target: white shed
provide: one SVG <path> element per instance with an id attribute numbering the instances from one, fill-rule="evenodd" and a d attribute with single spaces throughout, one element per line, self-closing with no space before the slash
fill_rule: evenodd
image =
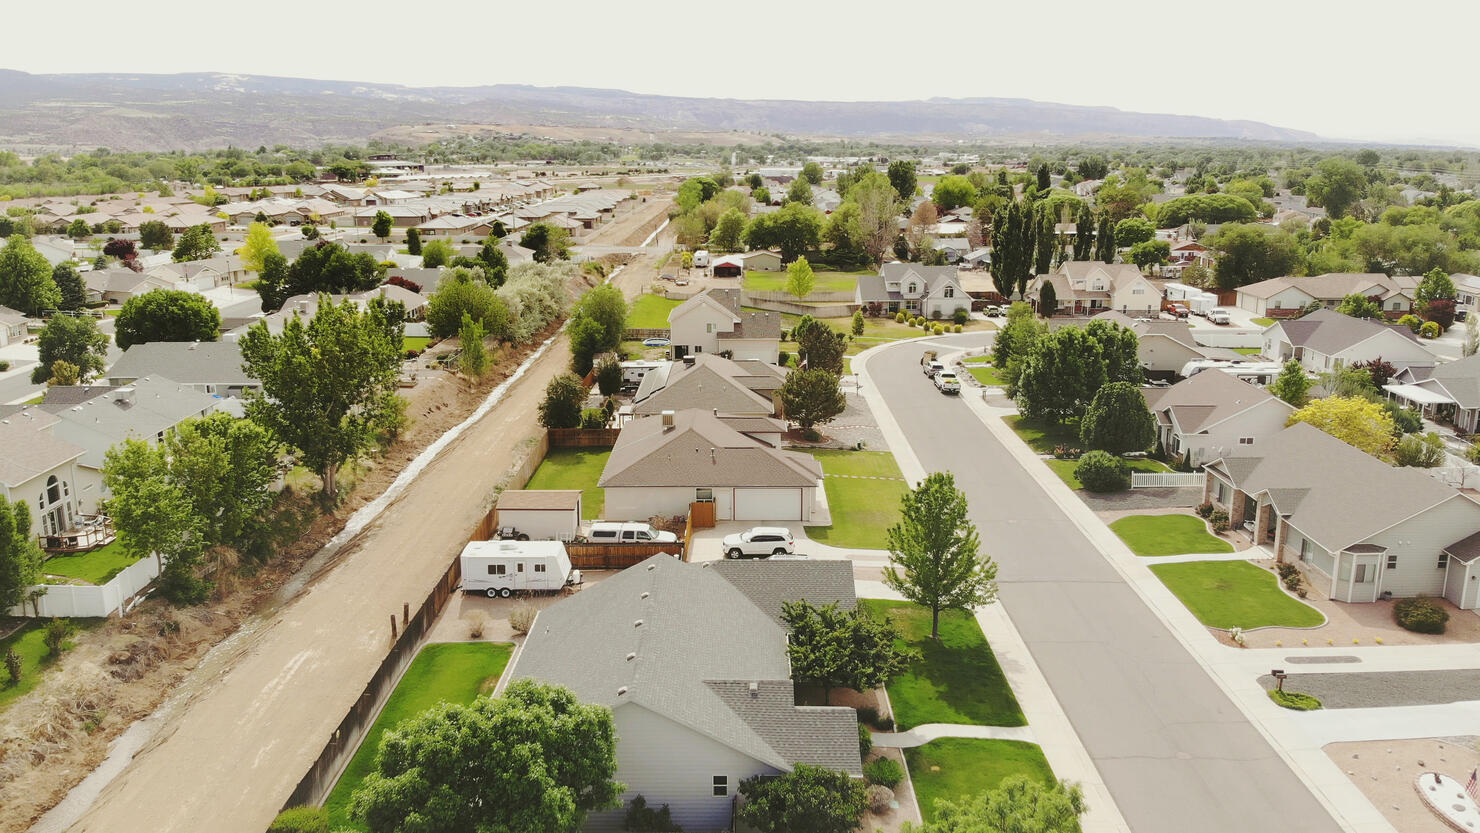
<path id="1" fill-rule="evenodd" d="M 536 540 L 550 540 L 569 541 L 578 536 L 582 510 L 582 494 L 580 490 L 509 490 L 500 494 L 497 503 L 496 528 L 513 527 L 521 537 Z"/>

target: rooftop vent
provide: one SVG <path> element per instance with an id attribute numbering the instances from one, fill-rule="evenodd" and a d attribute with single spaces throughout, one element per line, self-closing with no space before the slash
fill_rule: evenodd
<path id="1" fill-rule="evenodd" d="M 665 410 L 661 412 L 661 424 L 663 428 L 668 429 L 674 427 L 675 412 L 671 410 Z"/>
<path id="2" fill-rule="evenodd" d="M 621 696 L 625 695 L 628 691 L 628 687 L 622 686 L 617 689 L 617 695 Z"/>
<path id="3" fill-rule="evenodd" d="M 625 658 L 627 661 L 631 661 L 635 659 L 637 655 L 635 652 L 629 652 Z"/>
<path id="4" fill-rule="evenodd" d="M 649 598 L 650 594 L 649 592 L 645 591 L 640 594 L 641 599 L 645 599 Z"/>
<path id="5" fill-rule="evenodd" d="M 645 621 L 641 619 L 634 620 L 634 628 L 641 627 Z"/>

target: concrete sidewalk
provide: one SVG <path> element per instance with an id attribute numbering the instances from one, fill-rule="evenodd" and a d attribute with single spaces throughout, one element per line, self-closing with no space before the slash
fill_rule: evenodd
<path id="1" fill-rule="evenodd" d="M 1037 743 L 1033 731 L 1028 727 L 1011 727 L 956 724 L 925 724 L 906 731 L 896 733 L 874 732 L 872 738 L 875 746 L 898 748 L 917 747 L 941 738 L 965 738 L 1006 740 Z"/>

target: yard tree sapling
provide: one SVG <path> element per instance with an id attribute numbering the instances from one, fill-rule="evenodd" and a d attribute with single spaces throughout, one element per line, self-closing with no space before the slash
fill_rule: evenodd
<path id="1" fill-rule="evenodd" d="M 805 368 L 811 370 L 824 370 L 835 375 L 841 375 L 844 355 L 847 347 L 847 337 L 809 315 L 803 315 L 791 332 L 791 340 L 798 342 L 799 367 L 801 361 L 805 361 Z"/>
<path id="2" fill-rule="evenodd" d="M 919 658 L 915 651 L 895 647 L 900 634 L 889 620 L 875 620 L 857 610 L 841 611 L 835 603 L 819 607 L 803 600 L 783 602 L 782 618 L 789 630 L 788 651 L 794 680 L 823 687 L 825 703 L 830 704 L 830 690 L 841 687 L 863 692 L 884 685 L 903 671 L 909 662 Z"/>
<path id="3" fill-rule="evenodd" d="M 407 229 L 406 238 L 407 253 L 414 256 L 420 256 L 422 253 L 422 243 L 419 230 L 414 227 Z"/>
<path id="4" fill-rule="evenodd" d="M 375 213 L 371 226 L 371 230 L 374 235 L 382 240 L 388 238 L 393 227 L 393 219 L 388 212 L 381 210 Z"/>
<path id="5" fill-rule="evenodd" d="M 265 223 L 253 222 L 249 227 L 243 245 L 235 251 L 241 258 L 242 267 L 249 271 L 260 273 L 264 265 L 264 257 L 269 253 L 280 253 L 280 249 L 272 234 L 271 228 Z"/>
<path id="6" fill-rule="evenodd" d="M 472 706 L 442 704 L 406 721 L 384 735 L 374 769 L 354 793 L 350 813 L 375 833 L 400 833 L 413 830 L 497 830 L 509 833 L 573 833 L 581 828 L 589 812 L 617 808 L 623 785 L 614 780 L 616 737 L 610 708 L 581 703 L 564 687 L 524 679 L 512 682 L 500 697 L 477 699 Z"/>
<path id="7" fill-rule="evenodd" d="M 797 764 L 792 771 L 778 777 L 759 775 L 743 780 L 739 788 L 746 801 L 736 813 L 737 820 L 761 833 L 853 833 L 866 808 L 865 787 L 861 781 L 853 779 L 848 773 L 807 764 Z"/>
<path id="8" fill-rule="evenodd" d="M 942 610 L 970 610 L 995 601 L 997 567 L 992 560 L 979 554 L 979 540 L 975 525 L 970 521 L 965 494 L 956 488 L 953 475 L 948 472 L 934 472 L 901 498 L 902 518 L 886 531 L 891 562 L 885 569 L 885 584 L 908 600 L 929 608 L 932 614 L 931 639 L 939 639 L 939 618 Z"/>
<path id="9" fill-rule="evenodd" d="M 220 311 L 199 293 L 164 289 L 155 289 L 127 299 L 116 319 L 115 338 L 119 347 L 125 350 L 134 345 L 152 342 L 194 342 L 218 340 L 220 331 Z"/>
<path id="10" fill-rule="evenodd" d="M 264 321 L 253 325 L 240 340 L 244 366 L 248 374 L 262 382 L 262 393 L 247 400 L 247 415 L 270 431 L 282 444 L 298 449 L 302 460 L 322 477 L 325 495 L 332 499 L 338 495 L 336 476 L 342 464 L 372 447 L 395 413 L 396 384 L 400 363 L 404 324 L 391 308 L 373 303 L 363 310 L 347 300 L 337 306 L 326 296 L 320 296 L 316 315 L 305 323 L 298 315 L 287 318 L 280 335 L 273 335 Z"/>
<path id="11" fill-rule="evenodd" d="M 788 266 L 787 272 L 786 291 L 800 300 L 810 295 L 815 285 L 815 275 L 810 265 L 805 257 L 800 257 Z"/>
<path id="12" fill-rule="evenodd" d="M 1303 407 L 1308 402 L 1308 392 L 1312 384 L 1305 371 L 1298 361 L 1291 359 L 1285 362 L 1280 373 L 1270 386 L 1269 391 L 1279 399 L 1297 408 Z"/>
<path id="13" fill-rule="evenodd" d="M 796 423 L 805 431 L 811 431 L 816 425 L 829 423 L 846 409 L 846 400 L 839 386 L 839 377 L 826 369 L 794 369 L 786 378 L 777 392 L 787 419 Z"/>
<path id="14" fill-rule="evenodd" d="M 1102 450 L 1115 455 L 1148 450 L 1156 440 L 1156 423 L 1139 388 L 1130 382 L 1111 382 L 1102 387 L 1095 395 L 1081 419 L 1080 430 L 1081 441 L 1088 448 Z"/>

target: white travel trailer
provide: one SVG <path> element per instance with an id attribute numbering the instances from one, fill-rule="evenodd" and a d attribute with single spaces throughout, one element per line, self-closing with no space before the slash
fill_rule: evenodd
<path id="1" fill-rule="evenodd" d="M 1180 375 L 1187 379 L 1205 370 L 1215 370 L 1232 375 L 1244 381 L 1263 387 L 1273 382 L 1284 368 L 1280 362 L 1227 362 L 1215 360 L 1200 359 L 1189 362 L 1183 366 Z"/>
<path id="2" fill-rule="evenodd" d="M 517 592 L 558 592 L 568 585 L 581 584 L 581 571 L 573 569 L 563 544 L 558 541 L 472 541 L 466 545 L 461 555 L 462 589 L 466 592 L 483 593 L 490 597 L 507 598 Z"/>
<path id="3" fill-rule="evenodd" d="M 706 268 L 710 265 L 711 259 L 710 252 L 706 250 L 699 250 L 694 253 L 692 263 L 693 267 L 698 268 Z"/>

